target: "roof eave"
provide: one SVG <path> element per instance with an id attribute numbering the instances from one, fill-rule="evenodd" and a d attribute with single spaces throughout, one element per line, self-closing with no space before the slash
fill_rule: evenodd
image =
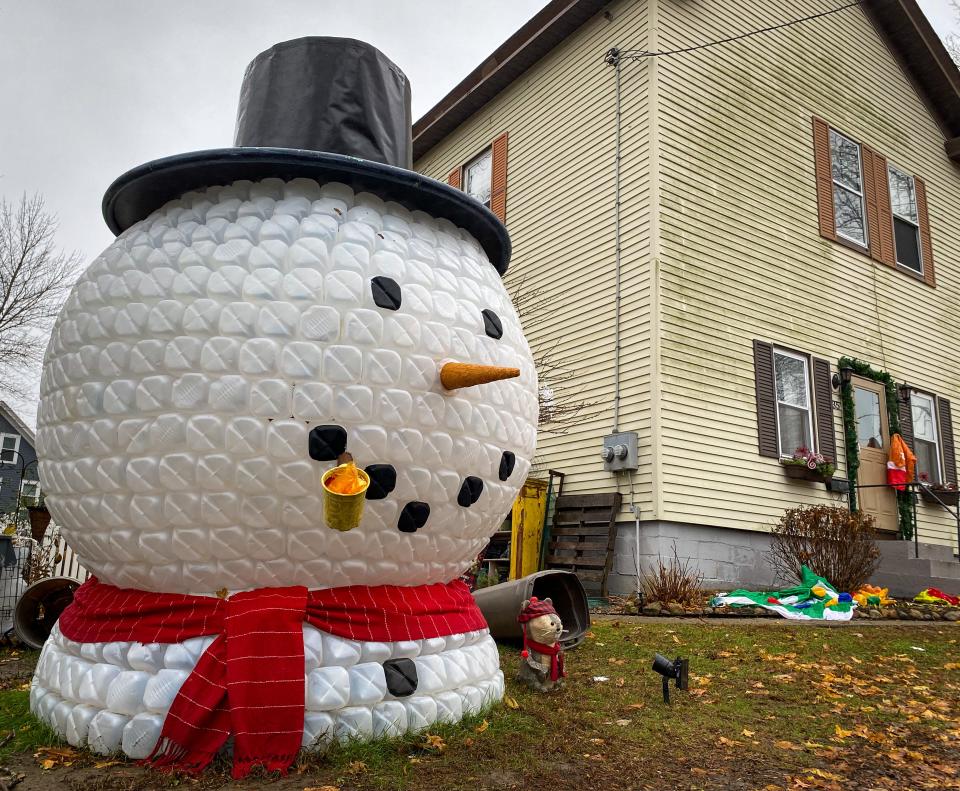
<path id="1" fill-rule="evenodd" d="M 611 0 L 552 0 L 418 120 L 413 127 L 413 155 L 414 161 L 467 119 L 607 4 Z"/>
<path id="2" fill-rule="evenodd" d="M 960 135 L 960 72 L 941 41 L 915 0 L 865 0 L 863 7 L 899 62 L 905 73 L 909 76 L 948 140 Z"/>
<path id="3" fill-rule="evenodd" d="M 21 435 L 27 438 L 31 446 L 35 450 L 36 444 L 34 432 L 28 428 L 13 409 L 4 401 L 0 400 L 0 412 L 7 420 L 12 425 L 19 431 Z"/>
<path id="4" fill-rule="evenodd" d="M 552 0 L 413 125 L 413 152 L 415 161 L 486 104 L 530 67 L 605 6 L 610 0 Z M 947 139 L 946 148 L 948 157 L 960 163 L 957 140 L 960 136 L 960 73 L 940 39 L 914 0 L 863 0 L 862 6 L 928 107 Z"/>

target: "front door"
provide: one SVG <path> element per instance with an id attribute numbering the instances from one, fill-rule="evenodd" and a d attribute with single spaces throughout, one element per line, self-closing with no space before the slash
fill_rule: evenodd
<path id="1" fill-rule="evenodd" d="M 897 501 L 894 489 L 888 486 L 886 474 L 890 439 L 885 387 L 881 384 L 855 376 L 852 381 L 855 416 L 859 449 L 858 496 L 860 508 L 875 518 L 877 529 L 885 531 L 896 531 L 898 527 Z"/>

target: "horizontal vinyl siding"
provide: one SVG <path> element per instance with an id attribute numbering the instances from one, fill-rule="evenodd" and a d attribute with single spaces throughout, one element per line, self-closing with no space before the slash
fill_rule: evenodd
<path id="1" fill-rule="evenodd" d="M 920 388 L 936 392 L 960 407 L 960 320 L 960 222 L 960 170 L 944 156 L 942 133 L 861 9 L 854 8 L 816 21 L 710 49 L 659 59 L 660 226 L 662 257 L 660 266 L 663 499 L 665 519 L 748 529 L 768 529 L 785 509 L 801 503 L 845 503 L 820 485 L 786 481 L 777 461 L 758 456 L 751 339 L 759 338 L 824 357 L 834 365 L 841 354 L 854 355 Z M 818 236 L 811 119 L 817 115 L 926 181 L 938 288 L 930 287 Z M 729 36 L 837 7 L 833 0 L 762 3 L 739 0 L 659 0 L 660 49 L 673 49 Z M 921 540 L 956 545 L 956 523 L 945 513 L 922 503 L 918 506 Z M 839 410 L 833 416 L 842 470 L 843 442 Z"/>
<path id="2" fill-rule="evenodd" d="M 589 403 L 577 425 L 562 434 L 540 431 L 536 464 L 540 470 L 555 469 L 566 473 L 565 493 L 612 491 L 619 485 L 628 505 L 630 485 L 604 471 L 599 455 L 601 439 L 612 427 L 614 339 L 614 71 L 602 59 L 611 46 L 642 46 L 646 40 L 646 3 L 623 0 L 608 5 L 609 18 L 599 13 L 414 164 L 417 170 L 440 180 L 484 149 L 500 132 L 509 132 L 506 223 L 514 246 L 507 287 L 523 281 L 525 289 L 542 289 L 549 302 L 549 314 L 524 321 L 532 348 L 550 348 L 552 360 L 575 374 L 579 397 Z M 622 79 L 621 185 L 621 429 L 640 433 L 640 467 L 632 482 L 636 503 L 648 512 L 652 507 L 650 424 L 650 224 L 649 141 L 646 67 L 630 64 Z"/>

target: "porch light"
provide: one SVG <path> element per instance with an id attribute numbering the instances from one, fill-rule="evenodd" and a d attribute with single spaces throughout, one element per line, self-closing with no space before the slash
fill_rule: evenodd
<path id="1" fill-rule="evenodd" d="M 849 385 L 852 379 L 854 368 L 849 365 L 842 365 L 839 369 L 839 374 L 834 374 L 832 378 L 832 384 L 835 389 L 840 389 L 841 385 Z"/>
<path id="2" fill-rule="evenodd" d="M 912 393 L 912 388 L 905 382 L 898 386 L 898 399 L 902 404 L 908 405 L 911 403 Z"/>
<path id="3" fill-rule="evenodd" d="M 671 679 L 675 680 L 676 687 L 681 690 L 688 690 L 688 659 L 678 658 L 672 661 L 657 652 L 653 661 L 652 670 L 662 676 L 663 690 L 663 699 L 666 704 L 670 704 L 669 683 Z"/>

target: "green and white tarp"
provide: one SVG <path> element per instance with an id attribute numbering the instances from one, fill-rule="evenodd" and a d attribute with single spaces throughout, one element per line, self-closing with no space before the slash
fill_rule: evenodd
<path id="1" fill-rule="evenodd" d="M 823 620 L 846 621 L 852 618 L 856 602 L 849 600 L 849 594 L 841 594 L 825 579 L 815 574 L 804 565 L 801 572 L 801 583 L 797 586 L 776 591 L 758 592 L 740 589 L 724 594 L 717 595 L 711 602 L 711 606 L 756 606 L 779 613 L 782 617 L 794 620 Z"/>

